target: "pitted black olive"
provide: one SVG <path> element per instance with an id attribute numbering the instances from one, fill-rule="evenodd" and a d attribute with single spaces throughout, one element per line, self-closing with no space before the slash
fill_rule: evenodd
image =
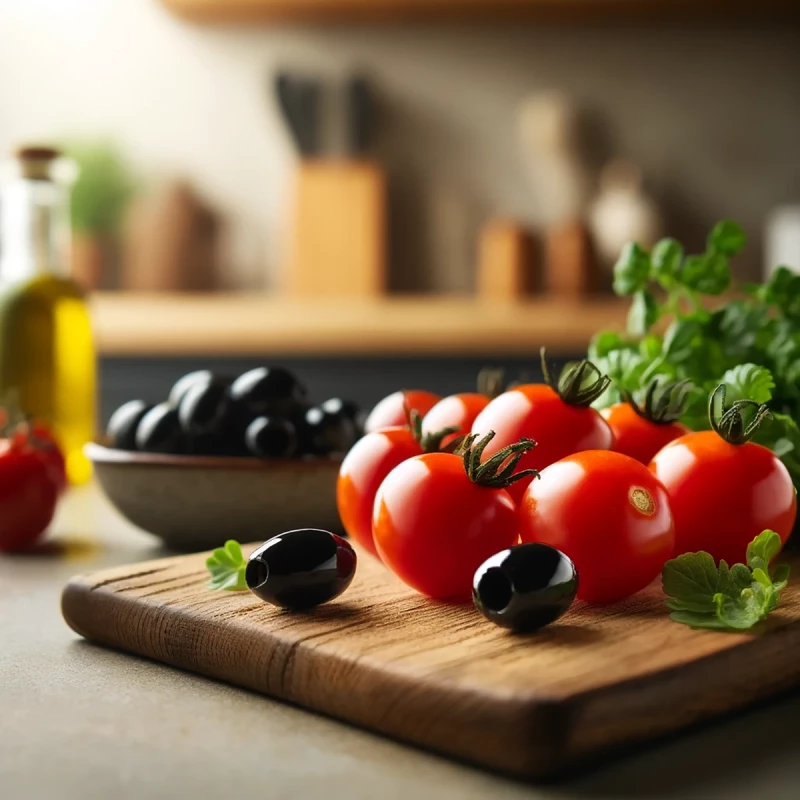
<path id="1" fill-rule="evenodd" d="M 501 626 L 520 632 L 533 631 L 558 619 L 572 604 L 578 590 L 578 573 L 572 561 L 556 548 L 540 543 L 525 543 L 497 553 L 482 564 L 475 574 L 473 584 L 473 599 L 476 606 L 487 619 Z"/>
<path id="2" fill-rule="evenodd" d="M 245 572 L 246 582 L 251 591 L 267 602 L 292 610 L 308 609 L 337 597 L 350 585 L 356 571 L 357 559 L 356 553 L 346 540 L 330 532 L 318 529 L 300 529 L 283 533 L 270 539 L 254 551 L 250 557 Z"/>

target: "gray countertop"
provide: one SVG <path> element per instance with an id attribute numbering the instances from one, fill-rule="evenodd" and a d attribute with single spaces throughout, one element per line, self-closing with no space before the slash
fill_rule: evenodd
<path id="1" fill-rule="evenodd" d="M 482 800 L 486 798 L 643 798 L 796 800 L 800 795 L 800 694 L 794 693 L 761 707 L 612 760 L 560 784 L 528 785 L 486 773 L 250 693 L 83 642 L 62 621 L 59 610 L 60 589 L 72 574 L 164 555 L 155 539 L 128 526 L 108 505 L 93 486 L 72 492 L 60 509 L 51 541 L 35 556 L 0 557 L 0 798 L 11 800 L 46 797 L 71 800 L 186 797 L 272 800 L 304 798 Z"/>

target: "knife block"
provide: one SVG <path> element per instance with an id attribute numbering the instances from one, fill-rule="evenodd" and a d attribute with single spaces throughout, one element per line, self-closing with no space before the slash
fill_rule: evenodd
<path id="1" fill-rule="evenodd" d="M 383 169 L 374 162 L 350 160 L 306 160 L 300 162 L 294 191 L 289 264 L 285 279 L 286 294 L 298 297 L 374 297 L 383 293 L 386 285 L 386 218 L 387 214 L 386 179 Z"/>

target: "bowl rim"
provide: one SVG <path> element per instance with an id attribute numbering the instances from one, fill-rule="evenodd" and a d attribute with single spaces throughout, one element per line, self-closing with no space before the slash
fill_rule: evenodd
<path id="1" fill-rule="evenodd" d="M 192 455 L 175 455 L 129 451 L 108 447 L 96 442 L 89 442 L 83 448 L 84 454 L 94 464 L 110 465 L 153 466 L 192 469 L 212 469 L 254 471 L 272 471 L 276 469 L 290 469 L 307 468 L 312 465 L 320 467 L 334 466 L 338 471 L 342 458 L 324 457 L 315 457 L 293 459 L 284 458 L 261 459 L 253 457 Z"/>

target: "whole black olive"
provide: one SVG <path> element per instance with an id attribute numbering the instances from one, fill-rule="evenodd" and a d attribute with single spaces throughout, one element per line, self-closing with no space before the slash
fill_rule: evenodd
<path id="1" fill-rule="evenodd" d="M 136 445 L 138 450 L 146 452 L 173 454 L 178 454 L 183 452 L 185 448 L 185 439 L 179 423 L 177 411 L 168 401 L 155 406 L 144 415 L 138 426 L 136 436 Z"/>
<path id="2" fill-rule="evenodd" d="M 205 383 L 200 382 L 194 385 L 185 393 L 178 407 L 178 415 L 182 430 L 189 436 L 201 436 L 216 433 L 222 434 L 225 423 L 229 415 L 230 402 L 225 386 L 213 382 Z"/>
<path id="3" fill-rule="evenodd" d="M 230 387 L 229 392 L 231 397 L 244 413 L 249 415 L 251 420 L 258 416 L 267 416 L 290 417 L 297 404 L 303 403 L 307 394 L 306 389 L 291 372 L 282 368 L 272 368 L 262 367 L 248 371 L 237 378 Z"/>
<path id="4" fill-rule="evenodd" d="M 132 400 L 119 407 L 112 415 L 108 424 L 106 433 L 109 446 L 115 448 L 125 450 L 135 450 L 137 429 L 142 419 L 153 406 L 141 400 Z"/>
<path id="5" fill-rule="evenodd" d="M 572 561 L 556 548 L 540 543 L 527 543 L 499 552 L 483 563 L 475 573 L 473 584 L 473 599 L 476 606 L 487 619 L 501 626 L 520 632 L 533 631 L 553 622 L 569 608 L 575 598 L 578 587 L 578 573 Z"/>
<path id="6" fill-rule="evenodd" d="M 318 407 L 312 407 L 305 414 L 302 420 L 297 427 L 303 452 L 315 455 L 326 455 L 334 453 L 346 453 L 356 441 L 356 432 L 354 422 L 349 418 L 341 414 L 331 414 Z"/>
<path id="7" fill-rule="evenodd" d="M 355 574 L 357 563 L 356 553 L 346 540 L 330 532 L 318 529 L 300 529 L 283 533 L 271 538 L 253 552 L 249 559 L 245 574 L 246 582 L 251 591 L 267 602 L 292 610 L 307 609 L 328 601 L 338 596 L 348 588 Z"/>
<path id="8" fill-rule="evenodd" d="M 188 373 L 179 379 L 173 386 L 168 396 L 169 401 L 173 406 L 178 406 L 186 393 L 196 385 L 206 385 L 210 383 L 218 383 L 224 385 L 228 384 L 230 380 L 214 375 L 210 370 L 199 370 Z"/>
<path id="9" fill-rule="evenodd" d="M 249 425 L 245 434 L 245 442 L 249 453 L 259 458 L 278 457 L 290 457 L 297 450 L 297 438 L 294 426 L 290 421 L 271 417 L 258 417 Z"/>

